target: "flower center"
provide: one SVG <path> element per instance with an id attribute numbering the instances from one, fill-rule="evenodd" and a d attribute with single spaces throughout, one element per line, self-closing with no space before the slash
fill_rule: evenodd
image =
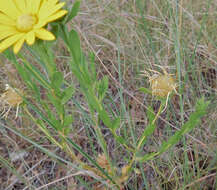
<path id="1" fill-rule="evenodd" d="M 16 26 L 19 31 L 23 32 L 27 32 L 31 30 L 36 22 L 36 20 L 37 20 L 35 16 L 29 14 L 25 14 L 20 16 L 17 18 Z"/>

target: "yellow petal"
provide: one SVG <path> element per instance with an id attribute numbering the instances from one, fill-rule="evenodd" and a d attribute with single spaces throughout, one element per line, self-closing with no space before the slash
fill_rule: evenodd
<path id="1" fill-rule="evenodd" d="M 13 35 L 4 40 L 0 43 L 0 52 L 4 51 L 6 49 L 11 46 L 24 36 L 24 34 L 20 33 Z"/>
<path id="2" fill-rule="evenodd" d="M 25 12 L 26 8 L 26 1 L 24 0 L 14 0 L 15 3 L 17 7 L 20 11 L 20 12 L 25 13 L 27 12 Z"/>
<path id="3" fill-rule="evenodd" d="M 16 30 L 11 30 L 9 31 L 10 30 L 6 31 L 0 32 L 0 40 L 2 40 L 8 37 L 18 33 Z"/>
<path id="4" fill-rule="evenodd" d="M 4 2 L 2 1 L 1 0 L 0 7 L 0 11 L 4 13 L 14 20 L 16 20 L 16 19 L 21 13 L 17 8 L 13 0 L 8 0 Z"/>
<path id="5" fill-rule="evenodd" d="M 41 29 L 37 29 L 35 32 L 36 37 L 37 37 L 43 40 L 54 40 L 55 38 L 55 36 L 50 32 L 43 28 L 39 28 Z"/>
<path id="6" fill-rule="evenodd" d="M 48 23 L 44 20 L 39 20 L 38 22 L 34 27 L 34 29 L 38 29 L 43 27 Z"/>
<path id="7" fill-rule="evenodd" d="M 33 2 L 30 7 L 31 7 L 31 13 L 33 14 L 37 14 L 39 10 L 39 8 L 41 4 L 41 0 L 33 0 L 34 4 Z"/>
<path id="8" fill-rule="evenodd" d="M 11 18 L 6 15 L 2 13 L 0 13 L 0 24 L 8 25 L 12 25 L 12 26 L 16 25 L 15 21 L 11 19 Z"/>
<path id="9" fill-rule="evenodd" d="M 41 3 L 41 0 L 26 0 L 26 13 L 30 14 L 28 13 L 30 13 L 34 15 L 35 13 L 36 15 L 38 11 Z"/>
<path id="10" fill-rule="evenodd" d="M 11 26 L 4 25 L 0 25 L 0 32 L 9 30 L 13 29 L 17 29 L 15 27 Z"/>
<path id="11" fill-rule="evenodd" d="M 32 45 L 35 41 L 35 35 L 34 31 L 31 31 L 27 33 L 25 37 L 26 41 L 28 45 Z"/>
<path id="12" fill-rule="evenodd" d="M 58 19 L 59 18 L 60 18 L 66 14 L 67 14 L 68 11 L 64 10 L 60 10 L 62 11 L 59 11 L 51 16 L 49 16 L 49 17 L 45 19 L 47 23 Z"/>
<path id="13" fill-rule="evenodd" d="M 15 27 L 10 26 L 0 25 L 0 40 L 2 40 L 8 37 L 17 33 L 18 33 Z"/>
<path id="14" fill-rule="evenodd" d="M 55 4 L 59 1 L 57 0 L 47 0 L 48 3 Z"/>
<path id="15" fill-rule="evenodd" d="M 32 0 L 26 0 L 26 9 L 27 13 L 31 13 L 32 8 L 31 10 L 31 8 L 34 3 L 34 1 Z"/>
<path id="16" fill-rule="evenodd" d="M 38 14 L 39 20 L 43 19 L 42 20 L 50 16 L 55 13 L 64 6 L 65 3 L 63 2 L 64 3 L 60 3 L 54 6 L 48 6 L 45 4 L 41 7 Z"/>
<path id="17" fill-rule="evenodd" d="M 14 44 L 13 49 L 14 53 L 17 54 L 21 48 L 24 42 L 24 37 L 21 38 Z"/>

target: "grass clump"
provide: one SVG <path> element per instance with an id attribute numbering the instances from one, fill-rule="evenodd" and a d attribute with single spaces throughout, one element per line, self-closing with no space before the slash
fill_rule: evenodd
<path id="1" fill-rule="evenodd" d="M 2 148 L 0 160 L 1 164 L 1 180 L 3 189 L 134 189 L 216 189 L 216 131 L 215 124 L 216 116 L 215 112 L 216 104 L 216 70 L 214 66 L 216 61 L 215 53 L 216 49 L 214 32 L 215 26 L 213 17 L 215 4 L 211 1 L 200 2 L 168 1 L 161 2 L 157 0 L 148 2 L 138 1 L 94 1 L 75 1 L 73 5 L 69 0 L 66 4 L 70 7 L 67 15 L 61 20 L 51 23 L 49 27 L 58 39 L 54 42 L 36 41 L 33 46 L 26 46 L 16 55 L 9 49 L 3 52 L 1 58 L 5 64 L 1 64 L 1 77 L 4 83 L 9 83 L 12 91 L 23 100 L 19 103 L 19 110 L 14 115 L 11 107 L 6 117 L 1 117 L 0 131 Z M 7 91 L 2 84 L 1 101 L 8 100 Z M 152 72 L 151 77 L 146 71 Z M 144 70 L 147 77 L 143 76 Z"/>

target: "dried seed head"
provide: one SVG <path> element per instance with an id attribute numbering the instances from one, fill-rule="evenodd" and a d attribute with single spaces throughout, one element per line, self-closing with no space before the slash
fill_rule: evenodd
<path id="1" fill-rule="evenodd" d="M 163 74 L 159 72 L 154 70 L 150 70 L 150 71 L 156 73 L 151 76 L 149 73 L 149 72 L 146 71 L 142 72 L 146 75 L 145 76 L 149 78 L 150 85 L 151 87 L 151 91 L 152 95 L 157 96 L 162 98 L 166 98 L 166 101 L 164 109 L 163 108 L 162 112 L 167 108 L 167 104 L 169 99 L 170 94 L 174 91 L 177 95 L 178 94 L 176 90 L 177 84 L 172 76 L 172 74 L 168 74 L 166 70 L 162 67 L 158 65 L 156 66 L 160 67 L 163 71 Z"/>
<path id="2" fill-rule="evenodd" d="M 165 75 L 159 75 L 153 78 L 153 76 L 150 80 L 151 87 L 152 93 L 152 95 L 163 97 L 167 97 L 169 93 L 170 93 L 175 90 L 176 86 L 175 80 L 174 80 L 172 76 L 168 74 L 163 74 Z"/>
<path id="3" fill-rule="evenodd" d="M 16 115 L 17 118 L 19 106 L 23 101 L 22 97 L 21 95 L 23 94 L 20 90 L 11 88 L 7 83 L 6 85 L 5 92 L 1 94 L 0 99 L 0 103 L 2 104 L 3 110 L 1 114 L 2 115 L 4 116 L 2 117 L 7 117 L 7 116 L 9 112 L 12 107 L 16 107 L 17 108 Z"/>
<path id="4" fill-rule="evenodd" d="M 7 83 L 6 87 L 6 91 L 2 94 L 1 98 L 2 96 L 3 101 L 4 101 L 10 106 L 14 107 L 20 105 L 23 101 L 23 100 L 20 94 L 21 94 L 20 90 L 11 88 Z"/>
<path id="5" fill-rule="evenodd" d="M 166 70 L 162 66 L 156 65 L 162 69 L 163 73 L 157 72 L 159 71 L 151 70 L 152 69 L 148 70 L 154 73 L 152 76 L 149 72 L 145 71 L 143 72 L 145 76 L 149 78 L 150 85 L 151 87 L 152 95 L 162 97 L 168 97 L 174 90 L 177 94 L 176 90 L 177 84 L 172 76 L 172 74 L 168 74 Z"/>

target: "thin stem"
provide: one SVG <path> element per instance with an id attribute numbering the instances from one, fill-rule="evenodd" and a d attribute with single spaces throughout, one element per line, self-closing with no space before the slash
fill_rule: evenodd
<path id="1" fill-rule="evenodd" d="M 59 143 L 50 135 L 49 131 L 43 128 L 37 121 L 33 116 L 28 110 L 25 104 L 24 109 L 24 111 L 29 115 L 32 120 L 41 130 L 51 141 L 52 142 L 58 146 L 59 148 L 63 149 L 63 146 Z"/>
<path id="2" fill-rule="evenodd" d="M 140 150 L 141 146 L 142 145 L 144 140 L 146 137 L 147 136 L 144 136 L 140 139 L 135 151 L 134 152 L 133 156 L 127 167 L 128 173 L 131 169 L 133 164 L 136 159 L 136 155 L 139 150 Z M 153 125 L 159 116 L 161 112 L 164 105 L 165 104 L 161 102 L 160 106 L 156 115 L 153 121 L 152 122 Z"/>

